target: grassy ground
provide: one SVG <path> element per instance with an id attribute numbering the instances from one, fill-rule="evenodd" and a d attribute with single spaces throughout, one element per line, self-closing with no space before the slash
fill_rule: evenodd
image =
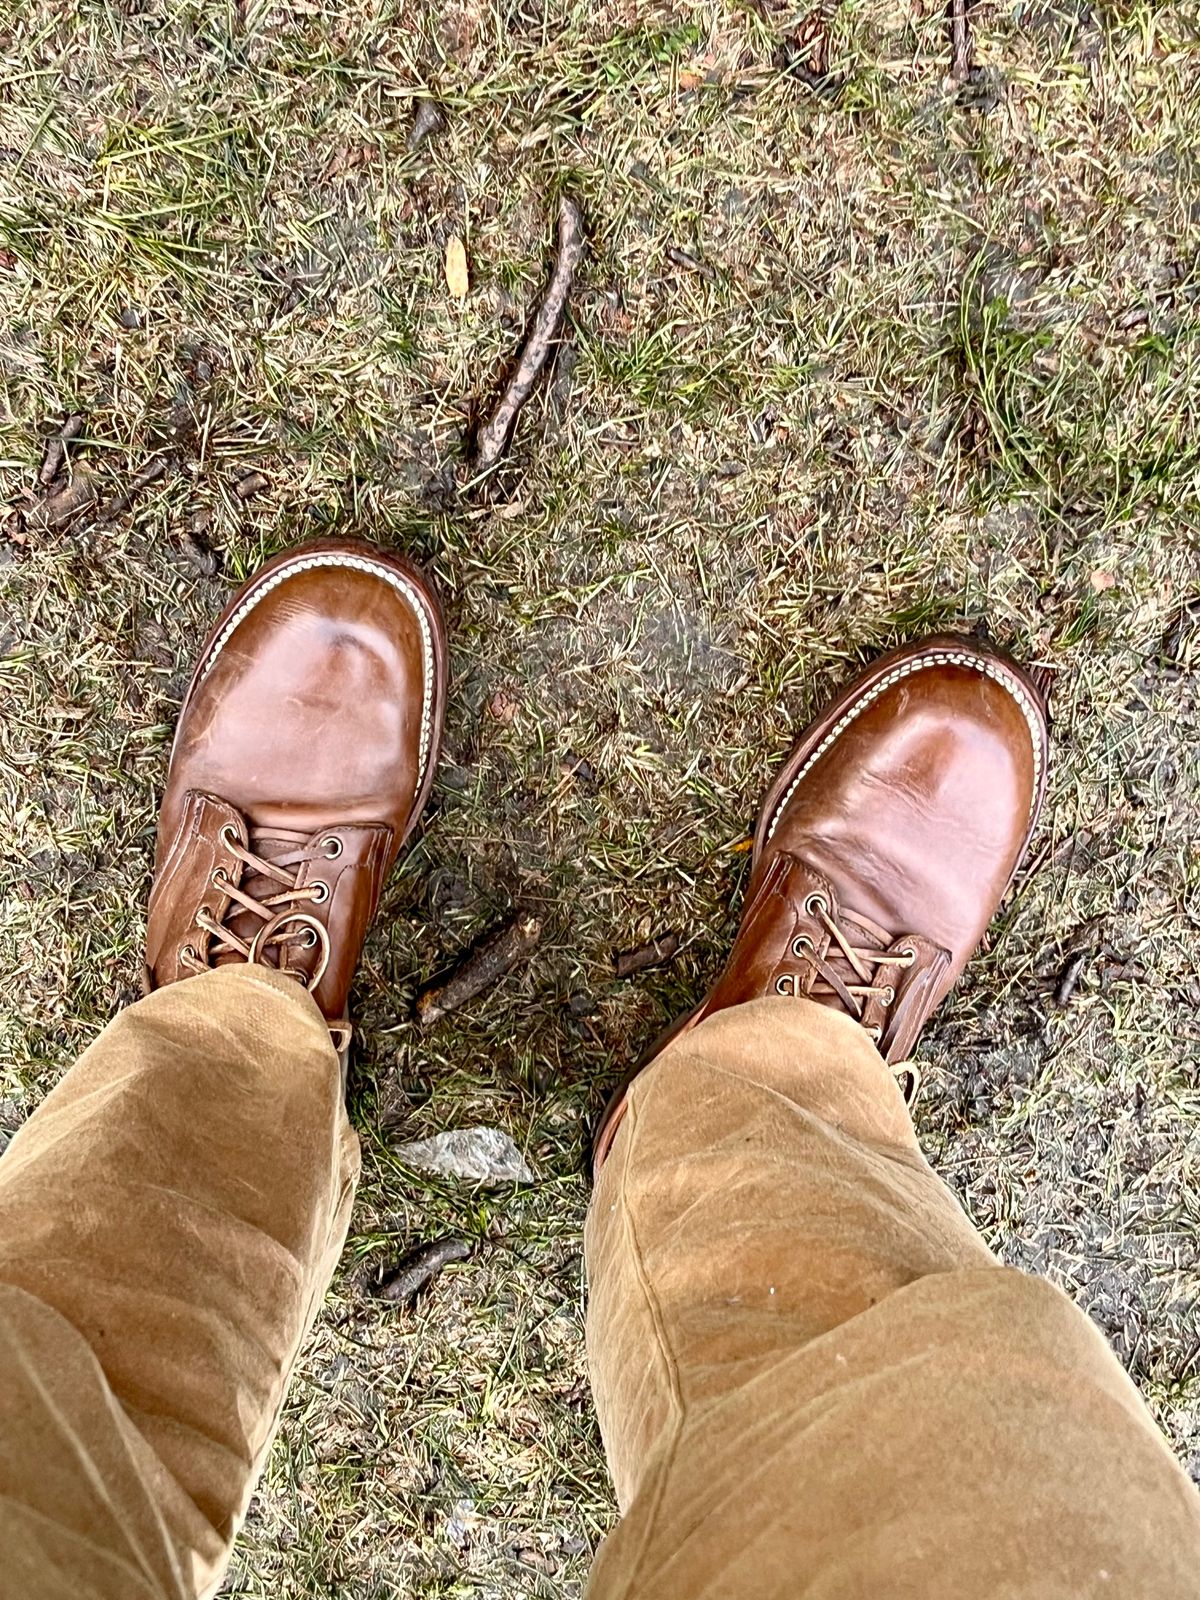
<path id="1" fill-rule="evenodd" d="M 14 1128 L 96 1028 L 135 992 L 155 808 L 174 711 L 205 621 L 262 554 L 324 529 L 364 532 L 422 555 L 443 585 L 455 639 L 448 749 L 429 825 L 391 889 L 357 989 L 361 1035 L 353 1096 L 367 1167 L 346 1268 L 309 1351 L 228 1585 L 236 1596 L 575 1596 L 612 1508 L 583 1375 L 579 1121 L 655 1031 L 700 993 L 723 955 L 747 857 L 737 850 L 775 758 L 853 662 L 932 625 L 981 627 L 1055 675 L 1056 758 L 1036 862 L 927 1040 L 920 1134 L 997 1249 L 1067 1285 L 1108 1334 L 1199 1478 L 1200 882 L 1194 843 L 1200 753 L 1200 448 L 1200 115 L 1196 5 L 1008 0 L 972 11 L 974 71 L 953 79 L 945 13 L 929 0 L 846 0 L 814 9 L 626 0 L 363 0 L 362 5 L 15 0 L 0 38 L 0 462 L 15 515 L 0 533 L 1 1125 Z M 568 185 L 586 208 L 592 247 L 551 382 L 524 414 L 498 503 L 486 508 L 456 490 L 456 467 L 543 281 L 557 193 Z M 423 1039 L 407 1020 L 414 986 L 516 902 L 539 910 L 547 932 L 530 968 Z M 532 1190 L 486 1197 L 416 1182 L 389 1153 L 397 1139 L 482 1120 L 510 1128 L 540 1176 Z M 412 1243 L 452 1228 L 480 1241 L 412 1313 L 383 1310 L 361 1292 L 362 1274 Z M 75 518 L 35 485 L 45 436 L 74 411 L 87 419 L 70 455 Z M 610 951 L 670 927 L 684 935 L 678 960 L 631 983 L 612 978 Z M 448 237 L 466 241 L 472 290 L 455 301 L 442 277 Z M 417 95 L 435 96 L 446 126 L 409 150 Z M 1065 1004 L 1054 994 L 1076 952 L 1086 960 Z M 150 463 L 160 474 L 104 516 Z"/>

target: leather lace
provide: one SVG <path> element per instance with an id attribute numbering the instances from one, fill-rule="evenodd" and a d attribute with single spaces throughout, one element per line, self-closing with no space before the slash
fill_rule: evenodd
<path id="1" fill-rule="evenodd" d="M 820 922 L 830 936 L 831 948 L 823 956 L 807 934 L 799 934 L 792 940 L 791 955 L 813 971 L 812 981 L 802 990 L 796 973 L 785 972 L 776 978 L 776 992 L 797 997 L 803 994 L 817 1000 L 837 999 L 851 1017 L 863 1024 L 868 1035 L 879 1046 L 885 1030 L 882 1024 L 863 1023 L 869 1001 L 877 1000 L 886 1013 L 896 1001 L 895 987 L 875 982 L 876 970 L 882 967 L 909 969 L 917 962 L 917 951 L 911 947 L 895 948 L 893 936 L 865 916 L 842 908 L 836 918 L 823 894 L 812 893 L 804 903 L 805 915 Z M 913 1102 L 919 1085 L 919 1071 L 912 1062 L 895 1063 L 892 1070 L 910 1080 L 904 1088 L 906 1101 Z M 854 938 L 843 923 L 858 931 Z"/>
<path id="2" fill-rule="evenodd" d="M 315 845 L 289 849 L 272 861 L 242 844 L 233 828 L 227 824 L 220 829 L 221 842 L 243 865 L 236 882 L 222 867 L 211 873 L 210 884 L 229 902 L 220 921 L 208 905 L 201 907 L 196 919 L 196 929 L 210 935 L 204 956 L 195 944 L 185 944 L 180 953 L 181 964 L 198 973 L 207 969 L 220 957 L 240 957 L 250 963 L 273 965 L 311 990 L 316 988 L 328 965 L 331 951 L 328 930 L 318 918 L 301 909 L 306 903 L 323 904 L 331 892 L 326 883 L 299 884 L 300 868 L 309 862 L 341 853 L 341 842 L 333 837 Z M 296 949 L 312 950 L 319 947 L 320 953 L 312 972 L 288 963 L 289 953 Z M 248 940 L 235 932 L 229 923 L 247 912 L 258 918 L 261 924 Z M 278 890 L 254 895 L 244 886 L 248 878 L 279 885 Z M 277 964 L 265 960 L 268 950 L 277 952 Z M 337 844 L 335 853 L 326 847 Z"/>

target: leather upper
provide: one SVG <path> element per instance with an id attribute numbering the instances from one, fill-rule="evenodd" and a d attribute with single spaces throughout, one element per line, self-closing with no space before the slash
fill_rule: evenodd
<path id="1" fill-rule="evenodd" d="M 725 972 L 693 1020 L 738 999 L 771 992 L 803 994 L 846 1010 L 872 1032 L 889 1062 L 904 1060 L 928 1017 L 956 980 L 981 938 L 1020 863 L 1042 802 L 1048 755 L 1047 719 L 1041 690 L 1014 662 L 973 641 L 944 635 L 893 652 L 860 676 L 804 734 L 771 788 L 756 830 L 754 865 L 739 935 Z"/>
<path id="2" fill-rule="evenodd" d="M 288 968 L 304 979 L 331 1022 L 345 1018 L 350 984 L 386 875 L 429 794 L 440 737 L 446 678 L 444 629 L 436 600 L 423 575 L 400 557 L 355 540 L 313 544 L 279 557 L 255 575 L 231 602 L 202 652 L 181 710 L 160 817 L 147 937 L 147 981 L 154 988 L 217 962 L 249 958 Z"/>

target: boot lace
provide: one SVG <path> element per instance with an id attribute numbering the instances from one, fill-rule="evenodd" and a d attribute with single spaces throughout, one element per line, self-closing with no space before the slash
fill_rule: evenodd
<path id="1" fill-rule="evenodd" d="M 202 905 L 196 919 L 196 929 L 211 936 L 204 955 L 195 944 L 186 944 L 180 952 L 180 963 L 196 973 L 206 970 L 221 956 L 240 957 L 248 962 L 274 966 L 310 989 L 316 989 L 331 959 L 328 930 L 318 918 L 300 908 L 307 903 L 324 904 L 331 894 L 327 883 L 299 884 L 300 868 L 312 860 L 331 859 L 342 851 L 341 841 L 333 835 L 316 845 L 288 849 L 272 860 L 242 844 L 235 829 L 227 823 L 220 830 L 221 843 L 243 864 L 236 881 L 222 868 L 215 869 L 210 878 L 211 886 L 230 900 L 223 917 L 218 921 L 211 907 Z M 291 951 L 313 949 L 321 949 L 312 972 L 288 963 Z M 229 925 L 248 913 L 259 919 L 261 925 L 247 939 Z M 250 893 L 245 883 L 258 879 L 269 892 Z M 265 960 L 268 951 L 277 952 L 277 964 Z"/>
<path id="2" fill-rule="evenodd" d="M 811 936 L 801 933 L 792 940 L 791 956 L 812 970 L 812 980 L 803 988 L 800 973 L 786 972 L 776 977 L 776 992 L 798 998 L 803 995 L 819 1000 L 836 999 L 854 1019 L 860 1022 L 878 1047 L 885 1031 L 883 1024 L 863 1024 L 869 1001 L 878 1000 L 886 1012 L 896 1001 L 896 990 L 891 984 L 881 985 L 874 978 L 879 967 L 910 969 L 918 959 L 914 948 L 897 947 L 891 934 L 866 917 L 841 907 L 837 918 L 824 895 L 813 892 L 804 903 L 805 915 L 821 924 L 829 935 L 832 948 L 821 956 Z M 915 1098 L 919 1084 L 919 1071 L 912 1062 L 893 1064 L 893 1073 L 908 1080 L 902 1085 L 908 1104 Z M 855 938 L 847 928 L 857 930 Z"/>

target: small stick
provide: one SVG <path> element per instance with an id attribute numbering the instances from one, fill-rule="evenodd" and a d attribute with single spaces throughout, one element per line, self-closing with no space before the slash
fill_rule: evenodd
<path id="1" fill-rule="evenodd" d="M 973 51 L 971 29 L 968 12 L 969 0 L 951 0 L 949 13 L 952 50 L 951 75 L 957 82 L 965 83 L 970 79 L 973 61 Z"/>
<path id="2" fill-rule="evenodd" d="M 129 507 L 140 492 L 164 476 L 168 466 L 168 459 L 161 455 L 151 459 L 147 466 L 133 478 L 125 490 L 115 496 L 104 506 L 101 516 L 106 520 L 122 515 Z"/>
<path id="3" fill-rule="evenodd" d="M 84 422 L 84 415 L 76 413 L 68 416 L 59 430 L 46 441 L 44 453 L 37 477 L 39 485 L 47 487 L 54 481 L 62 467 L 66 456 L 66 444 L 80 435 Z"/>
<path id="4" fill-rule="evenodd" d="M 465 1241 L 451 1238 L 443 1238 L 423 1245 L 405 1256 L 392 1271 L 386 1273 L 375 1290 L 378 1297 L 389 1302 L 402 1305 L 409 1304 L 448 1264 L 468 1260 L 472 1254 L 471 1246 Z"/>
<path id="5" fill-rule="evenodd" d="M 519 412 L 528 399 L 549 356 L 567 305 L 575 273 L 586 249 L 583 220 L 579 207 L 571 197 L 563 196 L 560 206 L 558 221 L 558 248 L 548 287 L 512 374 L 491 416 L 478 432 L 473 463 L 474 472 L 481 475 L 495 467 L 507 449 Z"/>
<path id="6" fill-rule="evenodd" d="M 419 995 L 416 1005 L 416 1018 L 426 1028 L 475 997 L 494 984 L 521 960 L 528 958 L 537 944 L 541 933 L 541 921 L 531 915 L 522 914 L 484 938 L 444 980 L 430 986 Z"/>
<path id="7" fill-rule="evenodd" d="M 680 247 L 670 246 L 665 251 L 666 259 L 672 264 L 686 271 L 696 273 L 711 282 L 716 280 L 717 274 L 711 266 Z"/>
<path id="8" fill-rule="evenodd" d="M 1076 953 L 1067 963 L 1061 973 L 1055 990 L 1054 999 L 1057 1006 L 1067 1007 L 1076 989 L 1091 956 L 1091 951 L 1083 950 Z"/>
<path id="9" fill-rule="evenodd" d="M 628 978 L 652 967 L 671 961 L 677 953 L 680 945 L 679 935 L 673 931 L 668 931 L 643 945 L 614 955 L 614 969 L 617 978 Z"/>

